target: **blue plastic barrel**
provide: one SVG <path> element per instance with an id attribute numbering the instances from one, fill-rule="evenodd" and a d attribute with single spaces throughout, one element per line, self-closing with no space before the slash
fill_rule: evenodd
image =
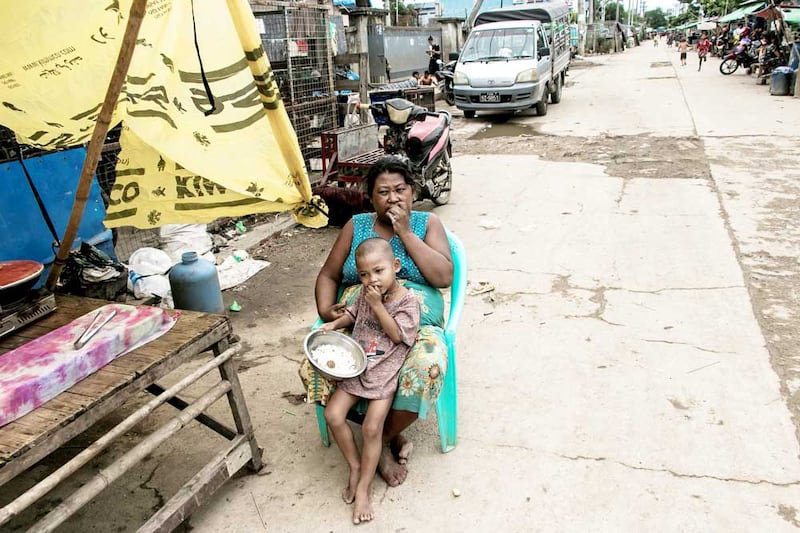
<path id="1" fill-rule="evenodd" d="M 785 96 L 790 94 L 790 83 L 792 79 L 792 69 L 788 67 L 777 67 L 771 74 L 770 95 Z"/>
<path id="2" fill-rule="evenodd" d="M 210 313 L 223 313 L 224 308 L 216 266 L 208 261 L 199 259 L 196 252 L 191 251 L 182 253 L 182 262 L 172 267 L 169 274 L 169 279 L 175 308 Z"/>

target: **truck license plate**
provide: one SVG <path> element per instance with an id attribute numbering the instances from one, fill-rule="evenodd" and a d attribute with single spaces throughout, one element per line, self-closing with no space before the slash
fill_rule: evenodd
<path id="1" fill-rule="evenodd" d="M 500 94 L 497 92 L 492 92 L 490 93 L 481 93 L 479 97 L 479 101 L 488 103 L 495 102 L 501 102 Z"/>

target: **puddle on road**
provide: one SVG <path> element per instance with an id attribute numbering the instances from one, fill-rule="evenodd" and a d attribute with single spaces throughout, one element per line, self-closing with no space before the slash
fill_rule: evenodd
<path id="1" fill-rule="evenodd" d="M 478 132 L 469 137 L 470 140 L 480 140 L 504 137 L 535 136 L 542 135 L 537 130 L 527 125 L 515 123 L 496 123 L 488 125 Z"/>
<path id="2" fill-rule="evenodd" d="M 655 62 L 651 63 L 650 68 L 669 67 L 672 65 L 671 62 L 667 61 L 657 61 L 659 62 Z"/>

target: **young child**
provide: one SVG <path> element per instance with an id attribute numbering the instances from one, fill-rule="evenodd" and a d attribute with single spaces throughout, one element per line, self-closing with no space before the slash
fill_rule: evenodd
<path id="1" fill-rule="evenodd" d="M 682 66 L 686 66 L 687 55 L 688 49 L 688 43 L 685 37 L 681 37 L 678 47 L 680 52 L 680 60 Z"/>
<path id="2" fill-rule="evenodd" d="M 711 47 L 711 43 L 707 36 L 707 35 L 704 31 L 697 43 L 696 47 L 698 55 L 699 61 L 698 71 L 702 69 L 703 62 L 707 60 L 707 55 Z"/>
<path id="3" fill-rule="evenodd" d="M 401 267 L 400 259 L 395 258 L 388 242 L 378 238 L 364 240 L 357 248 L 355 254 L 357 272 L 362 284 L 361 291 L 352 306 L 339 318 L 322 326 L 326 331 L 353 326 L 352 337 L 364 347 L 367 358 L 367 369 L 359 376 L 339 382 L 325 409 L 325 418 L 350 469 L 348 485 L 342 491 L 343 500 L 348 504 L 355 502 L 352 521 L 356 524 L 372 520 L 374 515 L 371 503 L 371 487 L 383 446 L 382 434 L 384 422 L 392 403 L 397 386 L 398 374 L 411 347 L 415 340 L 420 321 L 419 302 L 412 293 L 397 282 L 396 275 Z M 362 426 L 362 450 L 360 456 L 346 415 L 360 398 L 369 399 L 369 405 Z"/>

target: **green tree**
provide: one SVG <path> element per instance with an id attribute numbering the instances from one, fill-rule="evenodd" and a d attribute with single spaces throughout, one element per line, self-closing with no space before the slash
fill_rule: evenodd
<path id="1" fill-rule="evenodd" d="M 645 23 L 647 27 L 658 28 L 667 26 L 667 18 L 665 13 L 660 7 L 655 9 L 646 11 L 644 17 L 645 15 Z"/>
<path id="2" fill-rule="evenodd" d="M 697 14 L 690 11 L 687 11 L 676 16 L 669 17 L 668 22 L 668 27 L 675 27 L 680 26 L 689 22 L 696 21 L 698 17 Z"/>
<path id="3" fill-rule="evenodd" d="M 689 5 L 689 11 L 705 17 L 720 16 L 724 15 L 738 8 L 743 0 L 680 0 L 680 3 Z"/>
<path id="4" fill-rule="evenodd" d="M 623 2 L 616 2 L 612 1 L 605 4 L 605 15 L 604 19 L 607 21 L 612 21 L 617 20 L 616 17 L 617 14 L 616 9 L 619 4 L 619 18 L 618 20 L 623 22 L 627 21 L 627 11 L 625 10 Z M 595 1 L 595 20 L 600 20 L 603 15 L 603 5 L 601 0 Z"/>
<path id="5" fill-rule="evenodd" d="M 395 26 L 408 25 L 408 21 L 416 18 L 417 13 L 413 6 L 406 5 L 402 0 L 390 0 L 389 4 L 389 8 L 391 20 Z M 400 21 L 396 20 L 398 15 L 400 16 Z"/>

